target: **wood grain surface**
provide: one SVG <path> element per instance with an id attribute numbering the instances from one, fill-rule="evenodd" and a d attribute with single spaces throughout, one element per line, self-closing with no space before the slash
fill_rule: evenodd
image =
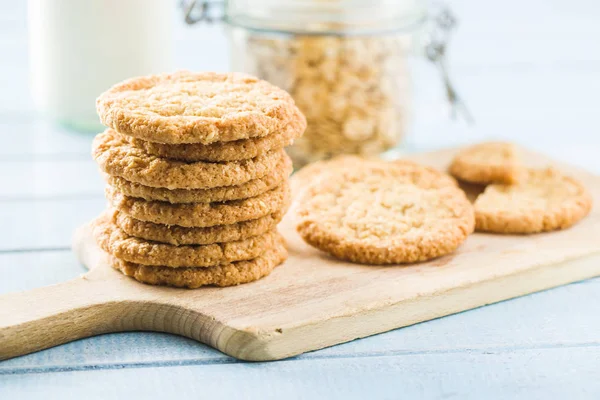
<path id="1" fill-rule="evenodd" d="M 205 288 L 194 291 L 142 285 L 108 267 L 106 254 L 95 245 L 88 226 L 79 230 L 74 247 L 81 261 L 91 269 L 86 275 L 65 283 L 25 292 L 0 296 L 0 357 L 9 358 L 88 336 L 117 331 L 144 330 L 171 332 L 198 340 L 237 358 L 247 360 L 274 360 L 492 303 L 590 277 L 600 275 L 600 217 L 596 207 L 588 218 L 570 230 L 530 236 L 475 234 L 454 254 L 417 265 L 380 267 L 351 264 L 335 260 L 305 244 L 295 233 L 292 213 L 280 225 L 290 248 L 290 259 L 265 280 L 232 288 Z M 455 150 L 447 150 L 410 157 L 421 162 L 445 169 Z M 583 180 L 590 188 L 596 200 L 600 198 L 600 178 L 564 164 L 561 168 Z M 543 166 L 552 162 L 535 153 L 527 153 L 527 164 Z"/>

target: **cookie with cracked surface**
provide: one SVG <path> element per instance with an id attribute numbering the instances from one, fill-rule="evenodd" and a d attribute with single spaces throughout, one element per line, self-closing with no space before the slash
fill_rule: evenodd
<path id="1" fill-rule="evenodd" d="M 293 144 L 294 139 L 302 135 L 306 127 L 306 120 L 300 119 L 289 124 L 280 132 L 273 133 L 263 137 L 258 138 L 244 139 L 228 142 L 221 142 L 205 145 L 200 143 L 184 144 L 165 144 L 156 142 L 152 142 L 127 136 L 127 140 L 134 146 L 142 149 L 148 153 L 160 157 L 190 162 L 203 161 L 219 162 L 220 161 L 235 161 L 253 158 L 270 151 L 282 149 L 282 148 Z"/>
<path id="2" fill-rule="evenodd" d="M 276 239 L 279 235 L 275 229 L 267 233 L 238 241 L 208 244 L 204 245 L 184 245 L 178 246 L 150 241 L 131 236 L 127 234 L 111 221 L 112 215 L 102 215 L 94 221 L 93 233 L 97 243 L 106 252 L 125 261 L 147 265 L 155 265 L 175 268 L 184 267 L 207 267 L 256 258 L 266 250 L 274 245 Z"/>
<path id="3" fill-rule="evenodd" d="M 114 257 L 110 257 L 112 266 L 124 274 L 146 284 L 170 286 L 192 289 L 210 285 L 223 287 L 228 286 L 233 286 L 258 280 L 270 274 L 274 269 L 285 261 L 288 254 L 283 239 L 279 238 L 273 247 L 267 250 L 257 258 L 251 260 L 234 262 L 229 264 L 205 268 L 174 268 L 162 266 L 149 266 L 127 262 Z"/>
<path id="4" fill-rule="evenodd" d="M 191 228 L 172 225 L 155 224 L 155 223 L 138 220 L 116 210 L 113 218 L 113 222 L 128 235 L 137 237 L 142 239 L 175 245 L 199 245 L 216 243 L 237 241 L 264 234 L 274 229 L 281 220 L 283 216 L 283 212 L 277 212 L 257 219 L 245 221 L 228 225 L 219 225 L 210 227 L 198 228 Z"/>
<path id="5" fill-rule="evenodd" d="M 287 210 L 290 202 L 290 193 L 288 184 L 284 183 L 276 188 L 255 197 L 219 203 L 198 203 L 178 204 L 156 201 L 149 201 L 124 195 L 107 185 L 106 196 L 114 208 L 136 219 L 153 223 L 186 227 L 206 227 L 218 225 L 226 225 L 260 218 L 278 212 Z"/>
<path id="6" fill-rule="evenodd" d="M 568 228 L 584 218 L 591 210 L 593 201 L 591 195 L 582 183 L 573 178 L 566 176 L 551 167 L 544 169 L 529 169 L 524 172 L 518 183 L 510 185 L 500 184 L 494 184 L 487 186 L 484 192 L 476 200 L 474 204 L 476 216 L 476 230 L 485 232 L 527 234 Z"/>
<path id="7" fill-rule="evenodd" d="M 394 165 L 404 167 L 406 174 L 415 174 L 414 178 L 424 182 L 426 179 L 438 185 L 446 185 L 457 186 L 457 182 L 449 175 L 432 167 L 422 165 L 410 160 L 401 159 L 392 161 L 387 161 L 376 159 L 369 159 L 358 156 L 350 155 L 342 155 L 328 160 L 320 161 L 307 165 L 295 173 L 292 177 L 291 181 L 292 192 L 296 194 L 309 185 L 321 176 L 333 170 L 342 170 L 350 168 L 355 168 L 359 165 L 367 165 L 383 167 L 387 165 Z"/>
<path id="8" fill-rule="evenodd" d="M 512 183 L 517 182 L 522 171 L 519 160 L 517 147 L 513 143 L 493 142 L 486 142 L 467 147 L 460 151 L 453 160 L 449 168 L 449 172 L 457 178 L 463 181 L 478 184 L 501 183 Z"/>
<path id="9" fill-rule="evenodd" d="M 107 91 L 100 95 L 96 102 L 97 111 L 103 124 L 121 133 L 149 141 L 172 144 L 189 143 L 201 143 L 206 144 L 265 136 L 282 131 L 288 124 L 304 119 L 290 95 L 283 90 L 267 82 L 246 74 L 179 71 L 171 74 L 153 75 L 129 79 L 112 87 Z"/>
<path id="10" fill-rule="evenodd" d="M 236 200 L 254 197 L 273 189 L 283 183 L 292 172 L 292 164 L 289 157 L 284 157 L 271 172 L 264 176 L 236 186 L 225 186 L 207 189 L 176 189 L 156 188 L 142 185 L 117 176 L 105 175 L 107 183 L 121 193 L 128 196 L 140 198 L 151 201 L 162 201 L 172 203 L 195 203 L 199 202 L 204 203 Z"/>
<path id="11" fill-rule="evenodd" d="M 121 177 L 129 181 L 152 187 L 172 189 L 207 189 L 216 187 L 240 185 L 268 174 L 280 163 L 288 157 L 284 150 L 278 150 L 263 154 L 253 159 L 221 163 L 213 162 L 196 162 L 190 163 L 162 158 L 150 155 L 142 150 L 131 145 L 124 138 L 113 131 L 108 130 L 96 136 L 93 142 L 93 156 L 100 167 L 107 174 Z"/>
<path id="12" fill-rule="evenodd" d="M 458 187 L 458 182 L 451 176 L 433 167 L 423 165 L 411 160 L 399 159 L 391 162 L 395 168 L 400 168 L 404 170 L 403 176 L 402 180 L 408 180 L 423 188 L 438 188 L 447 186 L 454 187 Z M 398 174 L 400 174 L 400 169 L 398 169 Z"/>
<path id="13" fill-rule="evenodd" d="M 312 185 L 300 195 L 296 211 L 298 218 L 297 230 L 307 243 L 338 258 L 363 264 L 396 264 L 422 261 L 445 255 L 454 251 L 474 229 L 474 216 L 473 207 L 460 189 L 444 180 L 432 180 L 430 171 L 422 169 L 422 176 L 411 170 L 408 174 L 406 165 L 383 164 L 364 164 L 354 168 L 329 172 L 327 176 Z"/>
<path id="14" fill-rule="evenodd" d="M 307 165 L 295 172 L 290 180 L 290 185 L 295 197 L 302 189 L 306 187 L 322 173 L 335 169 L 343 169 L 347 167 L 351 167 L 359 163 L 367 162 L 365 158 L 359 156 L 349 155 L 340 155 L 328 160 L 318 161 Z"/>

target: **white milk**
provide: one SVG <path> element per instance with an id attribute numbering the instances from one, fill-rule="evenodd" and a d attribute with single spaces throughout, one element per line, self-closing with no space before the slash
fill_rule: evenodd
<path id="1" fill-rule="evenodd" d="M 153 73 L 168 72 L 172 70 L 172 50 L 174 11 L 177 4 L 172 0 L 29 0 L 29 21 L 30 59 L 33 97 L 37 108 L 51 119 L 78 129 L 89 130 L 98 129 L 99 121 L 95 111 L 95 98 L 114 84 L 126 78 Z"/>

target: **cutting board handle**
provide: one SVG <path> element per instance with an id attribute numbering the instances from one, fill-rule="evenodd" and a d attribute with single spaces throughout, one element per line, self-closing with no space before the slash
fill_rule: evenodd
<path id="1" fill-rule="evenodd" d="M 114 298 L 114 293 L 104 280 L 94 280 L 85 275 L 75 279 L 59 284 L 23 292 L 0 295 L 0 360 L 6 359 L 34 352 L 81 338 L 114 331 L 120 315 L 128 302 L 121 299 L 118 303 Z"/>

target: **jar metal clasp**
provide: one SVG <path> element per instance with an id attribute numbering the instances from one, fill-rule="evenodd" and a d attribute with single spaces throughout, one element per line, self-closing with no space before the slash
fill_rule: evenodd
<path id="1" fill-rule="evenodd" d="M 199 22 L 204 22 L 211 23 L 223 20 L 224 14 L 224 3 L 222 0 L 206 1 L 190 0 L 192 1 L 181 0 L 180 5 L 184 12 L 184 19 L 187 24 L 192 25 Z"/>
<path id="2" fill-rule="evenodd" d="M 474 120 L 466 105 L 456 90 L 449 76 L 446 58 L 446 50 L 452 31 L 456 28 L 457 24 L 456 18 L 447 6 L 439 6 L 438 10 L 430 15 L 433 25 L 425 41 L 425 55 L 437 68 L 441 76 L 450 108 L 450 115 L 452 119 L 463 118 L 467 123 L 472 124 Z"/>

